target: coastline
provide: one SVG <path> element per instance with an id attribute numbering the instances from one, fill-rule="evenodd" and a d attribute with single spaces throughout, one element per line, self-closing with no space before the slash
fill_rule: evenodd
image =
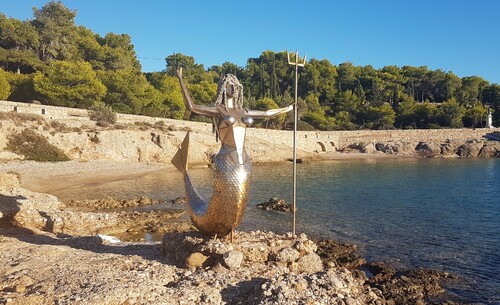
<path id="1" fill-rule="evenodd" d="M 107 294 L 118 292 L 120 301 L 134 300 L 140 303 L 157 304 L 166 295 L 182 293 L 209 281 L 204 274 L 209 273 L 213 276 L 222 270 L 198 268 L 194 272 L 160 255 L 162 244 L 142 242 L 128 242 L 112 245 L 95 234 L 113 235 L 121 230 L 139 230 L 151 225 L 150 219 L 160 217 L 162 222 L 153 224 L 163 235 L 167 230 L 185 232 L 192 230 L 185 220 L 175 223 L 178 219 L 169 214 L 123 213 L 107 211 L 85 211 L 72 207 L 48 194 L 66 188 L 95 185 L 120 180 L 129 180 L 160 171 L 170 175 L 179 175 L 169 163 L 188 127 L 193 131 L 192 163 L 189 168 L 206 167 L 210 164 L 210 157 L 218 148 L 205 124 L 189 123 L 182 128 L 156 129 L 152 126 L 134 125 L 111 129 L 77 125 L 84 131 L 75 131 L 45 122 L 43 126 L 25 122 L 21 126 L 2 121 L 0 139 L 0 175 L 10 172 L 16 173 L 0 180 L 0 196 L 3 200 L 0 212 L 0 259 L 5 267 L 0 269 L 0 276 L 8 278 L 0 289 L 0 303 L 9 299 L 17 305 L 27 300 L 35 304 L 41 304 L 63 298 L 66 303 L 101 303 Z M 443 131 L 439 138 L 411 138 L 417 131 L 379 131 L 339 132 L 334 141 L 321 140 L 331 134 L 307 135 L 312 145 L 310 149 L 298 149 L 299 162 L 355 162 L 375 159 L 394 160 L 411 160 L 424 157 L 450 158 L 469 157 L 500 157 L 500 142 L 490 142 L 476 136 L 486 131 L 475 131 L 473 138 L 458 138 L 458 131 Z M 73 160 L 56 163 L 45 163 L 19 160 L 23 157 L 4 150 L 8 134 L 14 134 L 28 128 L 34 129 L 48 139 L 50 143 L 64 151 Z M 284 134 L 280 131 L 254 130 L 249 133 L 249 154 L 256 165 L 290 162 L 291 149 L 278 139 Z M 225 277 L 216 277 L 220 287 L 198 296 L 198 302 L 211 297 L 218 301 L 230 286 L 247 288 L 247 284 L 257 291 L 269 291 L 253 280 L 259 275 L 250 269 L 231 277 L 231 284 L 224 283 Z M 377 291 L 368 292 L 368 280 L 354 269 L 343 275 L 350 279 L 344 288 L 354 295 L 353 290 L 363 291 L 375 304 L 393 304 Z M 131 286 L 141 286 L 141 281 L 133 276 L 143 277 L 163 271 L 168 279 L 153 278 L 151 284 L 153 291 L 135 290 Z M 283 277 L 295 261 L 273 265 L 272 270 L 262 269 L 259 271 Z M 116 268 L 121 276 L 131 284 L 126 286 L 108 282 L 98 274 L 100 269 L 106 270 L 107 278 L 116 276 Z M 393 287 L 385 287 L 387 294 L 400 293 L 402 283 L 394 271 L 389 279 L 381 275 L 381 280 L 398 283 Z M 104 287 L 87 290 L 73 274 L 65 271 L 74 267 L 79 270 L 78 277 Z M 57 289 L 54 283 L 44 279 L 53 277 L 55 272 L 60 272 L 59 282 L 68 283 L 68 287 Z M 285 291 L 294 290 L 296 282 L 305 279 L 305 275 L 298 275 L 286 283 Z M 375 266 L 371 271 L 373 279 L 389 270 Z M 429 296 L 420 291 L 409 295 L 420 302 Z M 38 303 L 40 286 L 50 287 L 42 291 L 50 298 Z M 38 269 L 43 271 L 42 276 L 34 279 L 29 270 Z M 347 304 L 353 304 L 347 294 L 336 299 Z M 161 132 L 162 142 L 153 142 L 150 136 Z M 58 270 L 58 257 L 69 256 Z M 325 144 L 332 144 L 325 152 L 318 152 Z M 342 265 L 332 265 L 334 271 L 346 267 Z M 152 300 L 141 298 L 151 292 Z M 86 266 L 88 261 L 95 262 L 94 266 Z M 47 265 L 42 258 L 51 257 Z M 436 280 L 429 284 L 439 287 Z M 270 275 L 266 279 L 274 286 Z M 424 272 L 421 277 L 426 278 L 429 274 Z M 178 289 L 165 291 L 165 287 Z M 117 301 L 109 298 L 106 303 Z M 11 204 L 5 209 L 4 202 Z M 262 295 L 261 304 L 266 304 Z M 328 280 L 336 278 L 330 274 Z M 15 273 L 21 269 L 25 273 Z M 376 281 L 373 285 L 382 285 Z"/>
<path id="2" fill-rule="evenodd" d="M 313 241 L 302 235 L 295 239 L 270 232 L 237 232 L 235 244 L 226 239 L 205 238 L 192 230 L 192 226 L 174 225 L 182 214 L 175 205 L 158 227 L 168 227 L 162 242 L 121 242 L 112 237 L 116 232 L 137 224 L 151 228 L 151 219 L 158 221 L 160 214 L 136 212 L 125 213 L 96 208 L 100 203 L 91 202 L 90 210 L 79 209 L 77 202 L 73 207 L 58 201 L 55 196 L 30 191 L 20 186 L 17 174 L 0 174 L 0 196 L 2 200 L 0 214 L 0 301 L 9 304 L 45 304 L 57 302 L 61 304 L 241 304 L 249 302 L 253 304 L 337 303 L 348 304 L 418 304 L 443 292 L 439 283 L 444 279 L 454 278 L 447 274 L 431 270 L 404 271 L 397 277 L 389 265 L 371 264 L 366 266 L 371 274 L 368 278 L 359 268 L 366 261 L 358 255 L 354 246 L 326 240 Z M 136 167 L 125 167 L 115 173 L 125 174 Z M 95 164 L 90 164 L 87 174 L 93 173 Z M 74 168 L 66 168 L 65 174 L 74 173 Z M 30 164 L 24 168 L 34 170 L 37 165 Z M 131 202 L 142 205 L 143 198 Z M 102 199 L 101 203 L 108 203 L 110 199 Z M 146 172 L 157 168 L 145 167 Z M 116 201 L 128 205 L 130 201 Z M 148 218 L 141 221 L 141 215 Z M 145 204 L 155 204 L 146 200 Z M 75 165 L 70 162 L 64 166 Z"/>
<path id="3" fill-rule="evenodd" d="M 45 193 L 52 193 L 68 187 L 75 187 L 94 184 L 95 183 L 103 183 L 121 180 L 132 180 L 148 174 L 161 171 L 170 175 L 179 175 L 177 170 L 172 164 L 146 163 L 138 163 L 120 162 L 108 160 L 94 160 L 86 161 L 70 160 L 72 161 L 56 162 L 16 161 L 0 162 L 0 173 L 12 172 L 17 173 L 20 179 L 21 186 L 31 191 Z M 298 159 L 298 163 L 310 163 L 336 161 L 353 161 L 379 159 L 392 160 L 418 159 L 418 156 L 404 155 L 371 154 L 361 153 L 344 153 L 332 152 L 330 153 L 323 153 L 316 156 Z M 288 160 L 280 160 L 282 161 L 261 162 L 254 162 L 254 166 L 264 166 L 272 164 L 292 163 Z M 189 168 L 208 168 L 207 164 L 195 164 Z"/>

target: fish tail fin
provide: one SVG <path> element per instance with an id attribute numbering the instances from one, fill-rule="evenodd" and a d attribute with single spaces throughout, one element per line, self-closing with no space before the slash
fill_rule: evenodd
<path id="1" fill-rule="evenodd" d="M 181 146 L 171 161 L 171 162 L 181 173 L 185 173 L 187 172 L 188 164 L 188 159 L 187 161 L 189 146 L 189 135 L 190 135 L 189 131 L 188 131 L 181 145 Z"/>

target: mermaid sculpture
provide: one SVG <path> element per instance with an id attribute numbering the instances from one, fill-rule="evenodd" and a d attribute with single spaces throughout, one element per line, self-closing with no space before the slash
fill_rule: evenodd
<path id="1" fill-rule="evenodd" d="M 189 131 L 187 134 L 179 150 L 172 160 L 172 164 L 183 174 L 185 189 L 185 196 L 187 208 L 192 222 L 199 231 L 210 236 L 224 236 L 233 231 L 240 223 L 246 207 L 249 196 L 251 177 L 251 161 L 244 148 L 246 126 L 252 125 L 254 119 L 265 119 L 292 110 L 293 106 L 265 111 L 249 110 L 243 108 L 243 87 L 235 76 L 231 74 L 226 74 L 219 83 L 215 102 L 215 106 L 196 105 L 192 100 L 182 78 L 182 68 L 177 71 L 185 105 L 188 110 L 198 114 L 213 118 L 216 138 L 222 142 L 221 148 L 215 158 L 215 168 L 213 193 L 210 202 L 205 201 L 193 186 L 189 176 L 187 162 L 189 142 Z"/>

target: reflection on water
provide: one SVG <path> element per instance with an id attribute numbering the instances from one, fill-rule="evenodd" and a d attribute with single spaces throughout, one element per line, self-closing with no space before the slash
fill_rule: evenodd
<path id="1" fill-rule="evenodd" d="M 297 231 L 320 237 L 331 238 L 358 244 L 364 256 L 373 261 L 384 260 L 403 268 L 418 267 L 433 267 L 462 275 L 470 280 L 470 285 L 455 293 L 469 302 L 500 303 L 500 254 L 500 159 L 422 159 L 400 160 L 373 159 L 298 165 Z M 292 164 L 268 166 L 255 166 L 249 204 L 240 229 L 256 229 L 282 232 L 291 231 L 291 216 L 287 214 L 258 210 L 255 205 L 272 197 L 280 197 L 291 203 L 292 193 Z M 183 195 L 184 191 L 180 175 L 157 172 L 132 181 L 119 181 L 77 187 L 60 191 L 56 195 L 63 199 L 94 199 L 110 196 L 121 198 L 147 196 L 157 199 L 172 199 Z M 193 181 L 205 198 L 210 198 L 212 173 L 210 169 L 194 169 L 190 171 Z"/>

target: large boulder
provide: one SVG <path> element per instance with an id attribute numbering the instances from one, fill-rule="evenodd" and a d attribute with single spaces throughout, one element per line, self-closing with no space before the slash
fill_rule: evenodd
<path id="1" fill-rule="evenodd" d="M 478 156 L 481 157 L 500 157 L 500 143 L 496 142 L 498 143 L 488 143 L 484 144 L 482 148 L 481 148 Z"/>
<path id="2" fill-rule="evenodd" d="M 422 157 L 434 157 L 438 156 L 441 152 L 441 150 L 440 146 L 436 144 L 431 142 L 429 143 L 421 141 L 422 142 L 419 142 L 415 148 L 416 154 Z"/>
<path id="3" fill-rule="evenodd" d="M 469 141 L 468 142 L 464 144 L 459 146 L 457 149 L 457 155 L 461 157 L 476 157 L 478 156 L 480 151 L 483 146 L 483 142 Z"/>

